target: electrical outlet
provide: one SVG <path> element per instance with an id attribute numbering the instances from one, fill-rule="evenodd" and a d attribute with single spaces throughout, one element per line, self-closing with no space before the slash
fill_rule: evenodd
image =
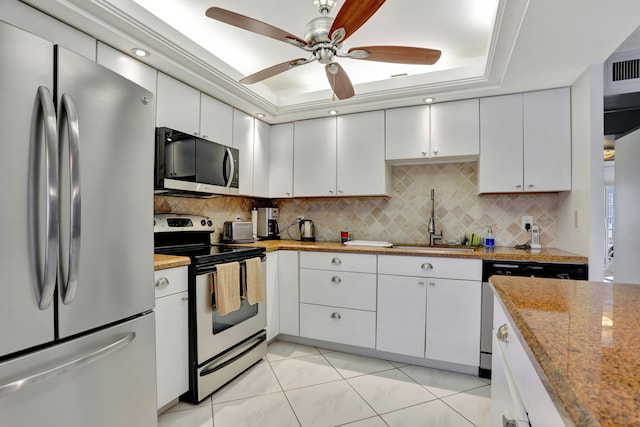
<path id="1" fill-rule="evenodd" d="M 527 230 L 527 224 L 529 225 L 528 229 L 531 229 L 531 225 L 533 224 L 533 217 L 531 216 L 522 216 L 522 221 L 521 226 L 522 230 Z"/>

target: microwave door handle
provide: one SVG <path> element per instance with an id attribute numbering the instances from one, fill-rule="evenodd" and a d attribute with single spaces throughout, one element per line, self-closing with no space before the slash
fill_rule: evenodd
<path id="1" fill-rule="evenodd" d="M 66 279 L 64 275 L 64 267 L 60 265 L 62 302 L 66 305 L 73 303 L 77 289 L 80 251 L 81 231 L 81 204 L 79 148 L 80 138 L 78 114 L 72 98 L 67 94 L 62 94 L 61 105 L 59 113 L 60 149 L 62 151 L 63 126 L 67 127 L 69 150 L 70 215 L 69 258 Z M 62 247 L 59 252 L 62 253 Z"/>
<path id="2" fill-rule="evenodd" d="M 51 93 L 47 87 L 40 86 L 37 91 L 36 99 L 32 116 L 29 168 L 28 205 L 29 235 L 30 256 L 32 260 L 32 269 L 39 310 L 47 310 L 53 301 L 57 276 L 59 237 L 59 210 L 58 187 L 59 173 L 58 142 L 55 109 Z M 40 238 L 36 235 L 39 231 L 38 220 L 38 197 L 40 158 L 41 151 L 39 147 L 42 139 L 42 130 L 44 130 L 44 148 L 46 183 L 46 213 L 44 265 L 42 270 L 39 264 L 39 256 Z"/>
<path id="3" fill-rule="evenodd" d="M 235 163 L 232 151 L 229 147 L 226 147 L 225 162 L 224 172 L 225 186 L 230 187 L 232 183 L 235 172 Z M 227 176 L 226 172 L 228 166 L 230 170 L 230 174 Z"/>

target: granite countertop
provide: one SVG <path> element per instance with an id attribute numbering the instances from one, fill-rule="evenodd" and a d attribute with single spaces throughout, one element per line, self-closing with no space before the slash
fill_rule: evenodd
<path id="1" fill-rule="evenodd" d="M 157 254 L 154 254 L 154 269 L 159 270 L 189 265 L 191 262 L 189 257 Z"/>
<path id="2" fill-rule="evenodd" d="M 526 345 L 525 350 L 559 410 L 566 412 L 577 426 L 640 426 L 640 285 L 549 279 L 494 276 L 490 279 L 496 293 L 518 330 L 519 336 Z"/>
<path id="3" fill-rule="evenodd" d="M 386 255 L 401 255 L 447 257 L 474 259 L 491 259 L 523 261 L 556 262 L 583 264 L 588 263 L 588 257 L 553 248 L 544 248 L 537 250 L 528 250 L 497 246 L 493 248 L 478 247 L 474 252 L 445 252 L 438 250 L 433 250 L 427 247 L 418 249 L 390 248 L 370 246 L 347 246 L 335 241 L 327 241 L 305 242 L 293 240 L 264 240 L 251 243 L 241 244 L 241 246 L 258 246 L 266 248 L 267 252 L 278 250 L 289 250 L 356 253 Z"/>

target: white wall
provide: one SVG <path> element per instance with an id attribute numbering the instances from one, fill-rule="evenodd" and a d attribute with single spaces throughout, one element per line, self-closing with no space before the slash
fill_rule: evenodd
<path id="1" fill-rule="evenodd" d="M 603 64 L 597 64 L 589 67 L 576 81 L 572 86 L 571 100 L 572 116 L 572 191 L 560 194 L 558 202 L 557 241 L 559 248 L 584 255 L 589 257 L 589 280 L 601 281 L 603 277 L 604 243 L 605 233 L 603 159 L 603 140 L 604 136 L 603 119 Z"/>

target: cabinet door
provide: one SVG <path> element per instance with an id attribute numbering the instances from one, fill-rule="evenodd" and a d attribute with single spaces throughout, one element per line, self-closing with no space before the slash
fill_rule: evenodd
<path id="1" fill-rule="evenodd" d="M 157 89 L 157 80 L 158 72 L 153 68 L 101 42 L 97 42 L 97 63 L 108 68 L 134 82 L 155 94 Z M 155 97 L 152 102 L 155 102 Z"/>
<path id="2" fill-rule="evenodd" d="M 270 160 L 269 179 L 270 197 L 275 198 L 290 198 L 293 194 L 293 152 L 294 140 L 293 131 L 294 127 L 293 122 L 271 126 Z"/>
<path id="3" fill-rule="evenodd" d="M 392 109 L 385 110 L 385 118 L 386 160 L 399 160 L 424 159 L 429 157 L 430 114 L 429 105 L 416 106 Z"/>
<path id="4" fill-rule="evenodd" d="M 480 154 L 478 170 L 478 192 L 483 193 L 522 192 L 523 184 L 523 127 L 522 94 L 481 98 L 480 103 Z"/>
<path id="5" fill-rule="evenodd" d="M 294 125 L 294 196 L 336 196 L 336 117 L 297 121 Z"/>
<path id="6" fill-rule="evenodd" d="M 208 95 L 201 93 L 200 104 L 200 134 L 202 138 L 232 147 L 233 142 L 232 138 L 233 130 L 233 108 L 230 106 Z"/>
<path id="7" fill-rule="evenodd" d="M 570 92 L 569 88 L 558 89 L 525 93 L 523 102 L 524 114 L 524 190 L 533 192 L 546 191 L 562 191 L 571 189 L 571 131 Z"/>
<path id="8" fill-rule="evenodd" d="M 374 111 L 372 112 L 346 115 L 337 117 L 337 194 L 343 196 L 370 195 L 384 195 L 390 193 L 390 169 L 385 163 L 385 134 L 384 111 Z"/>
<path id="9" fill-rule="evenodd" d="M 255 128 L 254 133 L 253 158 L 254 162 L 253 169 L 253 191 L 252 195 L 258 197 L 269 197 L 270 175 L 270 134 L 271 128 L 268 124 L 254 118 Z"/>
<path id="10" fill-rule="evenodd" d="M 157 406 L 159 409 L 188 390 L 188 369 L 189 365 L 188 356 L 188 293 L 186 291 L 156 299 L 155 315 L 156 327 L 156 361 L 157 383 Z"/>
<path id="11" fill-rule="evenodd" d="M 424 358 L 425 342 L 426 282 L 425 278 L 384 275 L 378 275 L 377 333 L 376 349 L 394 353 Z"/>
<path id="12" fill-rule="evenodd" d="M 267 340 L 270 340 L 276 337 L 280 333 L 279 306 L 278 270 L 278 252 L 266 253 L 266 296 L 267 318 Z"/>
<path id="13" fill-rule="evenodd" d="M 162 73 L 158 73 L 156 112 L 156 126 L 161 127 L 167 127 L 191 134 L 199 136 L 200 102 L 200 92 L 193 88 L 177 80 Z"/>
<path id="14" fill-rule="evenodd" d="M 431 158 L 448 157 L 475 156 L 479 155 L 479 102 L 477 98 L 467 100 L 435 104 L 431 105 L 431 125 L 430 154 Z"/>
<path id="15" fill-rule="evenodd" d="M 425 358 L 472 366 L 479 366 L 480 342 L 481 281 L 473 281 L 438 279 L 428 278 L 427 298 L 426 343 Z"/>
<path id="16" fill-rule="evenodd" d="M 251 196 L 253 192 L 253 179 L 254 151 L 253 147 L 254 141 L 254 118 L 234 108 L 233 113 L 233 147 L 239 149 L 240 153 L 239 188 L 239 194 Z"/>
<path id="17" fill-rule="evenodd" d="M 298 251 L 278 251 L 278 279 L 280 322 L 280 333 L 297 336 L 299 335 L 299 299 L 298 276 Z"/>

